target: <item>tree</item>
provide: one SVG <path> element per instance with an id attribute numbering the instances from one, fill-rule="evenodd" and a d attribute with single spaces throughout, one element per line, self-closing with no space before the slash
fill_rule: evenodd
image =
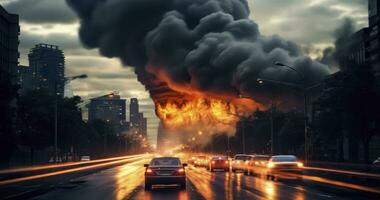
<path id="1" fill-rule="evenodd" d="M 30 162 L 33 163 L 34 161 L 34 151 L 40 149 L 53 145 L 54 121 L 54 104 L 55 100 L 54 96 L 49 95 L 47 91 L 41 90 L 37 90 L 35 91 L 30 91 L 25 95 L 20 97 L 18 103 L 18 114 L 17 127 L 19 128 L 21 145 L 22 143 L 30 148 Z"/>

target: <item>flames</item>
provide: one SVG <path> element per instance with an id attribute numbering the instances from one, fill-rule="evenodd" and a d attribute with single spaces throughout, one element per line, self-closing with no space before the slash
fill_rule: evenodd
<path id="1" fill-rule="evenodd" d="M 173 99 L 160 103 L 156 103 L 157 114 L 164 124 L 166 128 L 174 129 L 189 130 L 193 132 L 198 132 L 200 131 L 211 134 L 216 133 L 235 133 L 235 126 L 241 116 L 244 116 L 247 111 L 251 111 L 253 108 L 257 108 L 257 104 L 251 101 L 235 100 L 225 100 L 213 98 L 197 97 L 178 100 L 180 99 Z"/>

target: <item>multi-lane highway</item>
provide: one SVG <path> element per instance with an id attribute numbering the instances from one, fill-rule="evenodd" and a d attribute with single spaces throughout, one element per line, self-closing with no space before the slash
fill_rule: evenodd
<path id="1" fill-rule="evenodd" d="M 222 172 L 210 172 L 203 168 L 195 168 L 192 166 L 187 167 L 187 190 L 180 190 L 174 186 L 164 187 L 156 187 L 151 191 L 144 191 L 144 173 L 145 169 L 142 164 L 149 162 L 150 157 L 141 157 L 140 159 L 121 165 L 84 176 L 71 179 L 71 180 L 56 185 L 53 189 L 46 193 L 32 197 L 36 200 L 59 200 L 110 199 L 120 200 L 129 199 L 160 199 L 164 200 L 177 199 L 183 200 L 190 199 L 230 200 L 235 199 L 282 199 L 286 200 L 329 199 L 376 199 L 379 197 L 374 194 L 350 188 L 346 189 L 331 185 L 323 184 L 314 184 L 313 180 L 293 181 L 288 180 L 270 181 L 260 177 L 246 176 L 240 173 Z"/>

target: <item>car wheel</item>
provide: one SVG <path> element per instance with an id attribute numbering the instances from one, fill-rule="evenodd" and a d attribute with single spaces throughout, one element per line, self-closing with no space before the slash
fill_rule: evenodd
<path id="1" fill-rule="evenodd" d="M 186 183 L 181 183 L 180 186 L 181 190 L 186 190 Z"/>
<path id="2" fill-rule="evenodd" d="M 152 190 L 152 185 L 151 184 L 147 184 L 146 182 L 145 186 L 145 190 L 148 191 Z"/>

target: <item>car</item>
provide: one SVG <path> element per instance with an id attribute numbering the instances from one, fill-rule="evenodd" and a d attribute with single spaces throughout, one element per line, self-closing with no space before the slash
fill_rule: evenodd
<path id="1" fill-rule="evenodd" d="M 145 170 L 145 190 L 151 190 L 153 185 L 170 185 L 175 184 L 179 185 L 182 190 L 186 189 L 186 173 L 185 168 L 188 164 L 181 164 L 180 158 L 174 157 L 161 157 L 159 158 L 153 158 L 149 164 L 144 164 Z"/>
<path id="2" fill-rule="evenodd" d="M 245 167 L 244 173 L 247 175 L 257 175 L 265 173 L 268 161 L 269 161 L 270 157 L 269 155 L 254 155 L 249 158 L 248 163 Z"/>
<path id="3" fill-rule="evenodd" d="M 379 165 L 380 167 L 380 157 L 376 159 L 373 163 L 375 165 Z"/>
<path id="4" fill-rule="evenodd" d="M 209 170 L 212 172 L 215 170 L 225 170 L 223 171 L 228 172 L 230 168 L 230 163 L 228 159 L 228 157 L 224 156 L 212 156 L 209 160 L 207 168 Z"/>
<path id="5" fill-rule="evenodd" d="M 194 166 L 197 167 L 205 167 L 206 165 L 207 157 L 205 156 L 196 156 L 195 160 L 194 161 Z"/>
<path id="6" fill-rule="evenodd" d="M 90 161 L 90 159 L 91 161 L 90 156 L 81 156 L 80 162 L 81 161 Z"/>
<path id="7" fill-rule="evenodd" d="M 190 157 L 187 162 L 189 164 L 195 165 L 194 164 L 194 163 L 196 159 L 196 157 L 192 156 L 194 157 Z"/>
<path id="8" fill-rule="evenodd" d="M 233 159 L 231 169 L 232 167 L 232 172 L 243 171 L 244 173 L 245 165 L 249 162 L 245 162 L 248 161 L 251 157 L 251 155 L 243 154 L 236 154 Z"/>
<path id="9" fill-rule="evenodd" d="M 300 162 L 296 156 L 292 155 L 275 155 L 277 156 L 272 156 L 268 162 L 267 167 L 267 179 L 270 180 L 274 180 L 280 178 L 293 178 L 302 179 L 302 175 L 304 166 L 302 162 Z"/>

